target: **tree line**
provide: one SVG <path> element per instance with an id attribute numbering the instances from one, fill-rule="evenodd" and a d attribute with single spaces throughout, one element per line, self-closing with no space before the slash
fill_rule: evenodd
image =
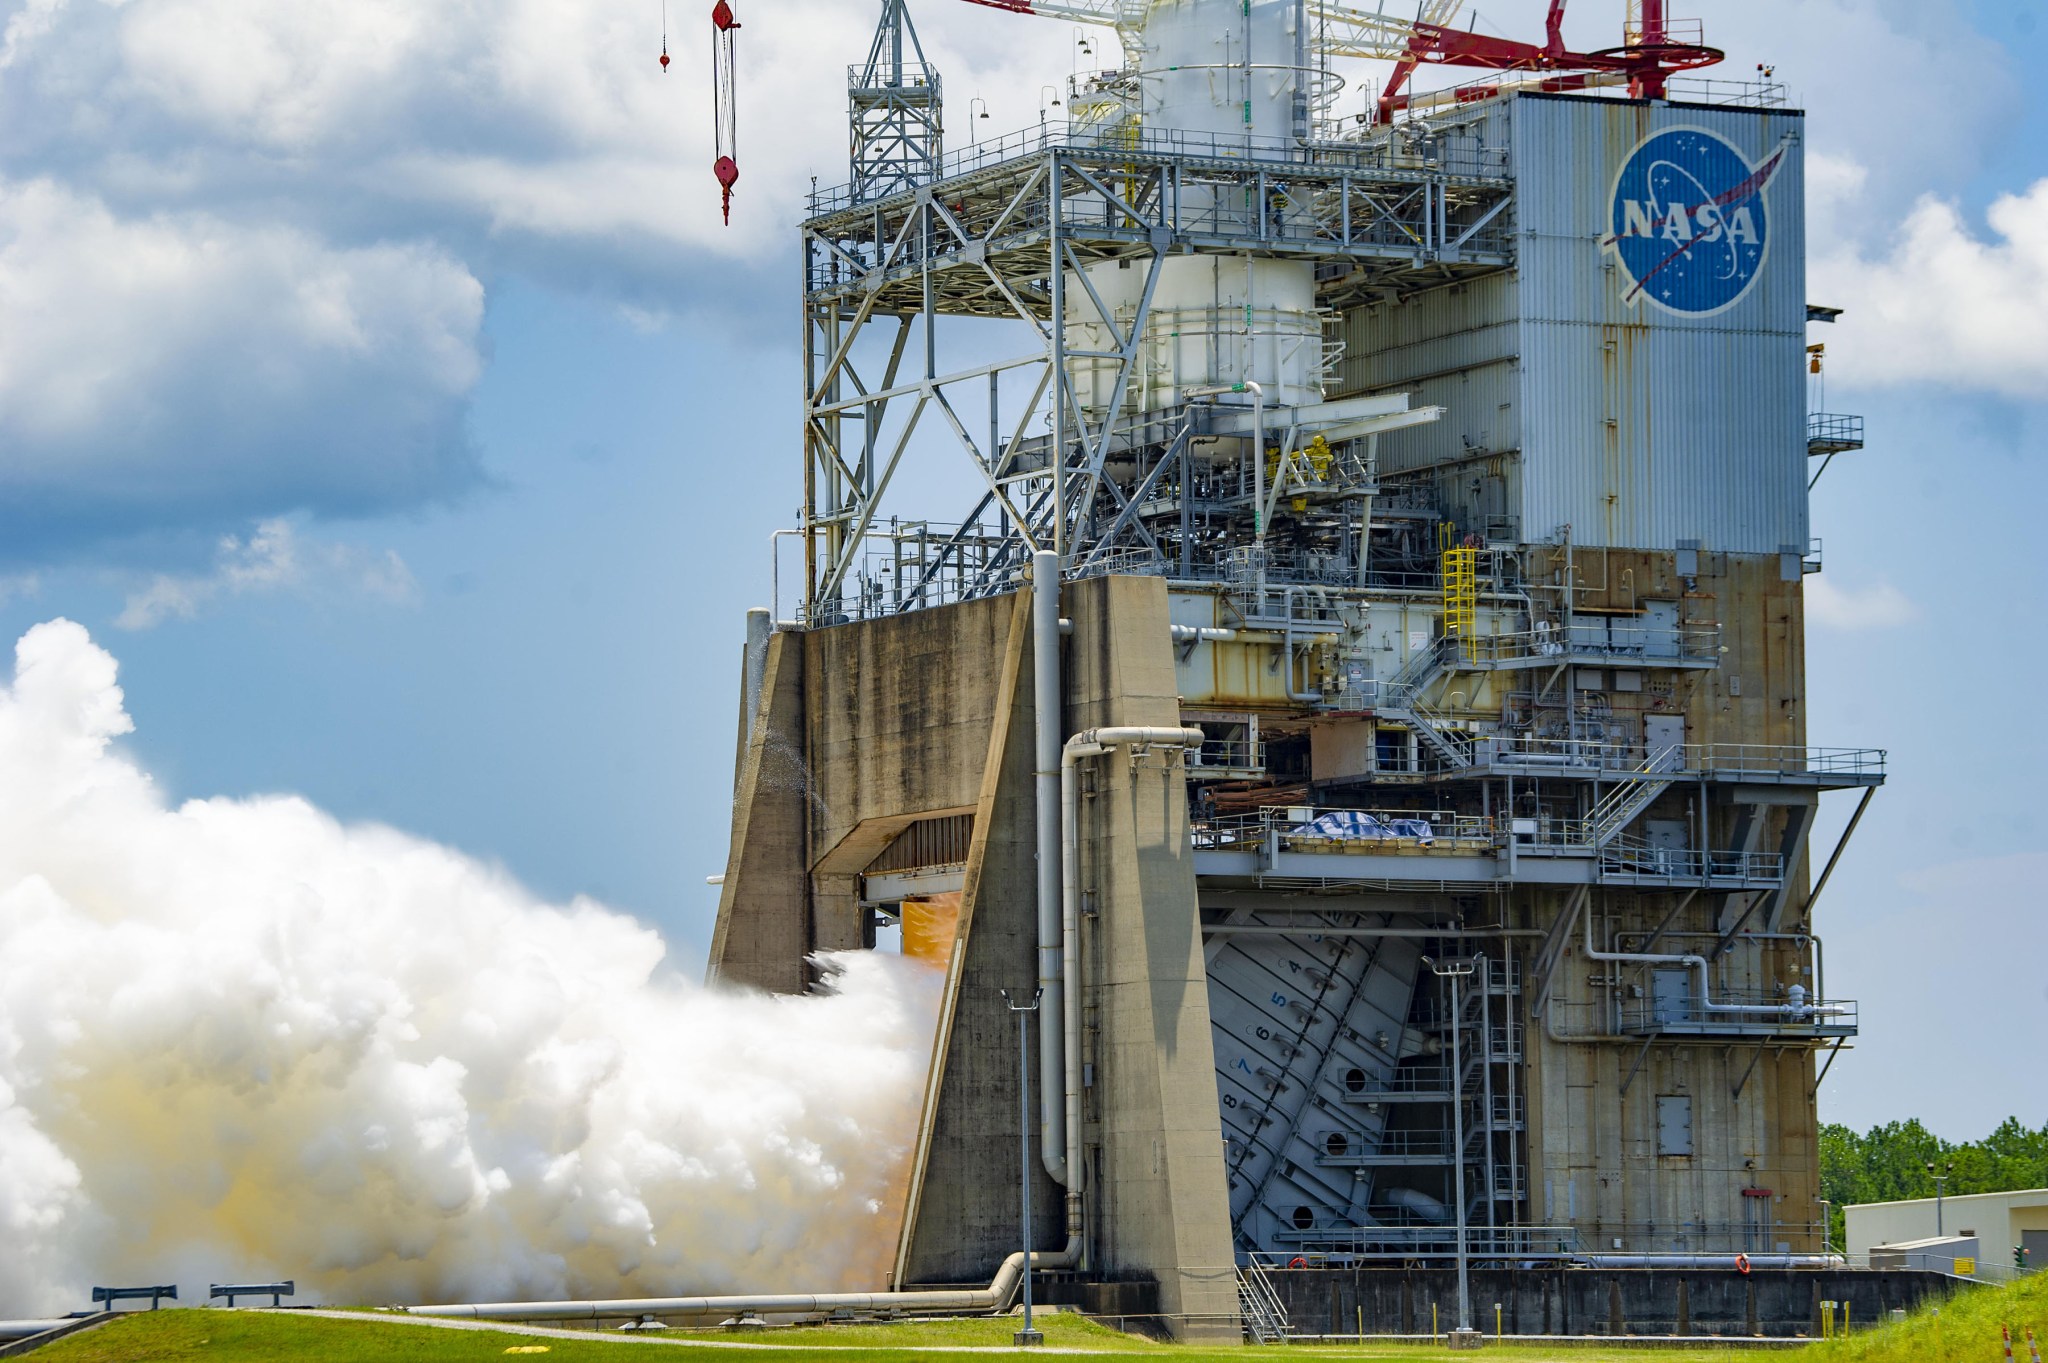
<path id="1" fill-rule="evenodd" d="M 2034 1130 L 2010 1116 L 1982 1141 L 1950 1143 L 1928 1131 L 1917 1119 L 1881 1124 L 1861 1134 L 1838 1124 L 1823 1123 L 1819 1136 L 1822 1194 L 1829 1202 L 1833 1245 L 1844 1244 L 1844 1205 L 1934 1197 L 1934 1174 L 1944 1175 L 1943 1194 L 1949 1196 L 2048 1187 L 2048 1122 Z"/>

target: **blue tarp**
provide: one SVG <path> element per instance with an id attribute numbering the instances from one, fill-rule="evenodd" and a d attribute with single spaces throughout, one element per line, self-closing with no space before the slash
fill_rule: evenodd
<path id="1" fill-rule="evenodd" d="M 1327 813 L 1295 830 L 1297 836 L 1361 840 L 1373 840 L 1403 838 L 1417 839 L 1426 846 L 1434 842 L 1433 830 L 1427 821 L 1416 819 L 1396 819 L 1383 821 L 1365 812 L 1344 810 Z"/>

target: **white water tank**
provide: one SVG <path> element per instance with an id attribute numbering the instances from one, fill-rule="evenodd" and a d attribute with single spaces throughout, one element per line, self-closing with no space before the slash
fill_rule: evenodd
<path id="1" fill-rule="evenodd" d="M 1143 97 L 1142 135 L 1147 148 L 1230 160 L 1255 158 L 1269 164 L 1303 157 L 1296 135 L 1305 130 L 1308 55 L 1303 0 L 1157 0 L 1135 42 Z M 1316 403 L 1323 398 L 1324 317 L 1316 310 L 1314 265 L 1307 261 L 1206 254 L 1170 256 L 1163 262 L 1139 356 L 1120 406 L 1125 414 L 1154 411 L 1184 402 L 1186 390 L 1258 382 L 1270 408 Z M 1178 220 L 1183 234 L 1251 238 L 1300 234 L 1310 209 L 1287 188 L 1284 174 L 1267 176 L 1262 203 L 1255 179 L 1226 173 L 1212 178 L 1185 172 L 1179 187 Z M 1087 285 L 1071 270 L 1064 284 L 1067 349 L 1104 354 L 1121 349 L 1115 332 L 1102 324 L 1096 297 L 1126 335 L 1143 294 L 1148 261 L 1089 266 Z M 1081 404 L 1098 421 L 1111 402 L 1118 365 L 1113 359 L 1071 360 Z"/>

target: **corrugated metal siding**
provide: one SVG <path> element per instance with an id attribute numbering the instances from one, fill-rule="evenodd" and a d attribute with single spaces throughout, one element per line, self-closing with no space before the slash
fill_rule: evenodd
<path id="1" fill-rule="evenodd" d="M 864 870 L 869 873 L 962 864 L 967 860 L 973 829 L 973 815 L 964 814 L 919 820 L 905 829 Z"/>
<path id="2" fill-rule="evenodd" d="M 1668 549 L 1683 537 L 1732 553 L 1774 553 L 1784 544 L 1806 544 L 1803 182 L 1799 116 L 1780 112 L 1658 106 L 1610 101 L 1519 97 L 1511 101 L 1518 196 L 1518 307 L 1522 322 L 1522 515 L 1525 536 L 1540 538 L 1569 523 L 1578 543 Z M 1769 252 L 1756 282 L 1737 304 L 1711 317 L 1684 317 L 1624 300 L 1627 277 L 1604 246 L 1616 173 L 1641 139 L 1675 125 L 1705 127 L 1760 163 L 1789 136 L 1785 158 L 1766 193 Z"/>
<path id="3" fill-rule="evenodd" d="M 1386 303 L 1348 313 L 1342 323 L 1344 393 L 1407 390 L 1416 406 L 1440 405 L 1448 409 L 1440 421 L 1381 437 L 1380 468 L 1391 474 L 1484 452 L 1512 451 L 1518 444 L 1516 357 L 1520 338 L 1514 321 L 1515 290 L 1512 274 L 1431 290 L 1398 304 Z"/>

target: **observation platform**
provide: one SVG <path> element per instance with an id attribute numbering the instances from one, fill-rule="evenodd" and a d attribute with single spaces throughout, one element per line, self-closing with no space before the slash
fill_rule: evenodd
<path id="1" fill-rule="evenodd" d="M 1698 888 L 1720 891 L 1764 891 L 1782 888 L 1788 866 L 1781 852 L 1659 847 L 1623 831 L 1612 815 L 1575 819 L 1400 813 L 1276 804 L 1251 813 L 1207 820 L 1190 830 L 1196 875 L 1211 883 L 1268 884 L 1276 880 L 1329 888 L 1349 883 L 1417 888 L 1452 883 L 1477 887 L 1510 883 Z M 1639 799 L 1685 777 L 1730 772 L 1745 783 L 1874 784 L 1882 779 L 1882 752 L 1846 749 L 1841 756 L 1816 755 L 1818 750 L 1778 750 L 1779 757 L 1702 754 L 1722 767 L 1606 772 L 1618 785 L 1633 781 Z M 1495 768 L 1477 763 L 1458 774 L 1482 774 Z"/>
<path id="2" fill-rule="evenodd" d="M 1802 787 L 1821 791 L 1879 786 L 1885 782 L 1886 750 L 1745 744 L 1678 744 L 1657 754 L 1655 762 L 1642 744 L 1584 740 L 1555 740 L 1475 736 L 1447 726 L 1442 733 L 1465 744 L 1466 761 L 1455 762 L 1433 757 L 1412 769 L 1385 769 L 1357 776 L 1358 782 L 1472 779 L 1491 776 L 1533 776 L 1606 782 L 1700 782 Z"/>
<path id="3" fill-rule="evenodd" d="M 1327 262 L 1318 301 L 1334 307 L 1379 288 L 1447 281 L 1508 266 L 1513 250 L 1508 210 L 1513 188 L 1505 149 L 1447 150 L 1430 160 L 1393 145 L 1227 136 L 1172 129 L 1100 130 L 1048 124 L 952 151 L 935 182 L 873 200 L 857 201 L 850 186 L 811 195 L 805 225 L 805 292 L 812 307 L 835 302 L 867 313 L 1050 317 L 1051 298 L 1031 284 L 1060 266 L 1175 252 L 1246 254 Z"/>
<path id="4" fill-rule="evenodd" d="M 1808 999 L 1794 1006 L 1781 995 L 1749 993 L 1715 997 L 1716 1009 L 1690 995 L 1682 999 L 1651 999 L 1629 1004 L 1622 1012 L 1621 1031 L 1633 1036 L 1701 1040 L 1835 1040 L 1858 1035 L 1858 1006 L 1854 1000 Z"/>

